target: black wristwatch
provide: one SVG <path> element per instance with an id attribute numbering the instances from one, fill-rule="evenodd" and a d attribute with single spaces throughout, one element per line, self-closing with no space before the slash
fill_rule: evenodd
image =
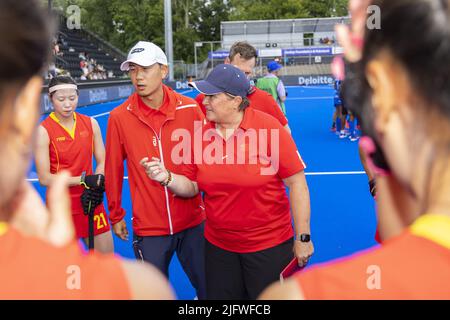
<path id="1" fill-rule="evenodd" d="M 303 242 L 305 243 L 310 242 L 311 238 L 310 234 L 302 233 L 304 234 L 301 234 L 297 235 L 295 240 L 298 241 Z"/>

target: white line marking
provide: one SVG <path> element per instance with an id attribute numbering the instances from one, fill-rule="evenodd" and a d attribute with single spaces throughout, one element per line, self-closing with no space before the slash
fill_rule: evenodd
<path id="1" fill-rule="evenodd" d="M 96 118 L 103 116 L 108 115 L 110 114 L 110 110 L 109 112 L 106 112 L 99 114 L 91 116 L 89 117 Z"/>
<path id="2" fill-rule="evenodd" d="M 332 99 L 335 97 L 333 96 L 326 96 L 322 97 L 306 97 L 290 98 L 285 99 L 287 100 L 318 100 L 327 100 Z"/>
<path id="3" fill-rule="evenodd" d="M 363 171 L 349 171 L 347 172 L 309 172 L 305 173 L 306 176 L 310 176 L 327 175 L 360 175 L 367 174 Z M 36 179 L 25 179 L 29 182 L 37 182 L 40 180 Z M 128 180 L 128 176 L 125 176 L 124 179 L 127 180 Z M 227 156 L 223 157 L 226 158 L 226 157 Z"/>
<path id="4" fill-rule="evenodd" d="M 330 85 L 326 85 L 322 87 L 320 86 L 284 86 L 287 88 L 296 89 L 300 88 L 301 89 L 310 89 L 325 90 L 329 90 L 334 88 Z"/>
<path id="5" fill-rule="evenodd" d="M 309 172 L 304 174 L 307 175 L 312 176 L 323 175 L 360 175 L 367 174 L 363 171 L 349 171 L 347 172 Z"/>
<path id="6" fill-rule="evenodd" d="M 193 89 L 189 89 L 191 90 L 186 90 L 178 93 L 183 94 L 189 93 L 193 91 Z"/>

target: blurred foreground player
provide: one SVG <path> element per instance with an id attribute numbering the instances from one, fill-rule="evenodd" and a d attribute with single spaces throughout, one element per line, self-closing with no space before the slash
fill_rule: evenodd
<path id="1" fill-rule="evenodd" d="M 449 1 L 419 0 L 376 0 L 371 3 L 380 7 L 382 29 L 366 30 L 362 60 L 351 67 L 345 81 L 359 81 L 358 104 L 348 103 L 349 109 L 361 117 L 363 135 L 361 145 L 368 155 L 368 159 L 376 169 L 378 206 L 380 233 L 384 241 L 381 247 L 327 266 L 313 268 L 309 271 L 297 274 L 283 286 L 275 285 L 266 290 L 262 298 L 273 299 L 450 299 L 450 151 L 450 18 Z M 344 48 L 347 59 L 356 52 L 347 27 L 341 25 L 337 30 L 339 39 Z M 417 119 L 422 119 L 421 125 L 417 127 Z"/>
<path id="2" fill-rule="evenodd" d="M 170 287 L 162 275 L 151 266 L 122 261 L 114 256 L 94 253 L 88 255 L 83 253 L 75 240 L 70 208 L 70 201 L 67 188 L 69 178 L 66 172 L 54 178 L 48 196 L 48 210 L 44 205 L 39 196 L 25 178 L 29 166 L 39 114 L 39 101 L 43 83 L 41 74 L 50 49 L 50 35 L 47 19 L 37 2 L 32 0 L 1 0 L 0 5 L 0 40 L 3 44 L 0 48 L 0 261 L 0 299 L 149 299 L 168 299 L 173 297 Z"/>

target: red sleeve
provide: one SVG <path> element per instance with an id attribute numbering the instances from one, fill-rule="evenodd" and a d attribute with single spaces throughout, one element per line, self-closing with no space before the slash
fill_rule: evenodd
<path id="1" fill-rule="evenodd" d="M 206 114 L 206 110 L 204 105 L 203 104 L 204 97 L 205 95 L 201 93 L 197 95 L 195 99 L 199 106 L 200 106 L 201 110 L 202 111 L 205 116 Z"/>
<path id="2" fill-rule="evenodd" d="M 283 179 L 287 178 L 295 174 L 304 170 L 306 166 L 298 151 L 297 147 L 292 137 L 285 129 L 280 126 L 278 131 L 279 131 L 278 149 L 279 151 L 279 168 L 278 175 Z M 277 148 L 275 145 L 275 151 Z M 276 143 L 278 141 L 273 141 Z"/>
<path id="3" fill-rule="evenodd" d="M 105 187 L 111 224 L 115 224 L 121 221 L 125 215 L 125 211 L 121 206 L 122 191 L 124 172 L 124 165 L 123 163 L 126 158 L 126 156 L 119 130 L 115 117 L 111 114 L 108 121 L 106 140 L 105 172 Z"/>
<path id="4" fill-rule="evenodd" d="M 272 96 L 268 93 L 260 89 L 255 88 L 256 92 L 251 95 L 249 95 L 249 99 L 251 103 L 251 105 L 255 110 L 259 110 L 268 114 L 276 118 L 283 127 L 287 125 L 288 121 L 282 111 L 280 107 Z"/>
<path id="5" fill-rule="evenodd" d="M 266 99 L 271 102 L 270 108 L 273 112 L 270 114 L 278 120 L 283 127 L 287 125 L 288 123 L 288 121 L 286 117 L 283 113 L 281 109 L 272 96 L 269 96 L 270 99 Z"/>
<path id="6" fill-rule="evenodd" d="M 194 145 L 194 140 L 196 136 L 195 133 L 197 130 L 201 130 L 205 123 L 205 115 L 200 110 L 200 108 L 196 108 L 196 113 L 194 117 L 194 125 L 191 131 L 191 137 L 193 137 L 191 144 L 191 158 L 189 163 L 183 165 L 183 174 L 192 181 L 197 181 L 197 166 L 195 163 L 195 156 L 194 152 L 196 152 Z M 202 152 L 202 148 L 200 148 L 200 152 Z M 203 106 L 202 103 L 198 105 Z M 200 99 L 203 101 L 203 98 Z M 198 102 L 196 98 L 197 104 Z M 199 94 L 202 95 L 204 94 Z"/>
<path id="7" fill-rule="evenodd" d="M 197 180 L 197 166 L 194 162 L 194 158 L 193 154 L 194 150 L 192 152 L 191 162 L 189 164 L 185 164 L 183 169 L 183 173 L 185 177 L 186 177 L 190 180 L 196 182 Z"/>

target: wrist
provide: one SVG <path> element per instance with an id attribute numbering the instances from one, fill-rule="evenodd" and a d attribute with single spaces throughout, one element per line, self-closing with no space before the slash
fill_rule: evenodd
<path id="1" fill-rule="evenodd" d="M 311 241 L 311 237 L 310 233 L 298 233 L 300 234 L 296 234 L 294 240 L 303 243 L 307 243 Z"/>
<path id="2" fill-rule="evenodd" d="M 86 175 L 86 171 L 83 171 L 80 177 L 79 178 L 79 184 L 85 187 L 86 188 L 88 188 L 85 182 Z"/>
<path id="3" fill-rule="evenodd" d="M 170 171 L 166 169 L 168 177 L 163 181 L 159 183 L 164 187 L 166 187 L 170 185 L 173 180 L 173 177 Z"/>

